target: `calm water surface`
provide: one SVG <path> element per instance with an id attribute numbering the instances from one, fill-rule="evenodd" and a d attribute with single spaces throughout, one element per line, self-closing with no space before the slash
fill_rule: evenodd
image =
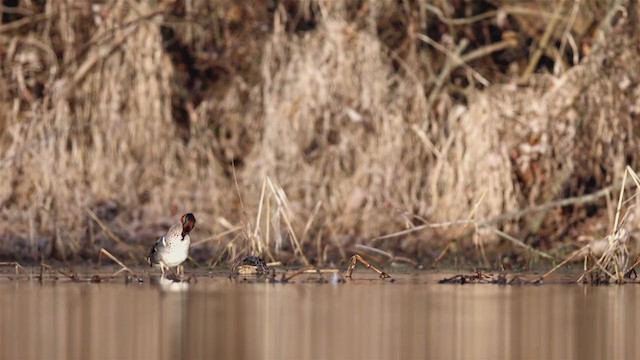
<path id="1" fill-rule="evenodd" d="M 355 273 L 358 279 L 344 283 L 319 284 L 306 282 L 300 277 L 292 284 L 243 283 L 222 277 L 200 277 L 197 284 L 161 284 L 156 281 L 128 284 L 123 281 L 95 284 L 64 281 L 16 281 L 0 276 L 0 359 L 394 359 L 632 359 L 640 357 L 640 285 L 610 286 L 547 285 L 541 286 L 443 285 L 435 283 L 443 274 L 394 275 L 395 283 L 381 281 L 362 273 Z"/>

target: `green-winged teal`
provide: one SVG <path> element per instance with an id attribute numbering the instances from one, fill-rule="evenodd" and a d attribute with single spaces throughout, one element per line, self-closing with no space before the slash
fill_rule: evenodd
<path id="1" fill-rule="evenodd" d="M 178 274 L 184 272 L 180 265 L 188 258 L 190 243 L 190 238 L 189 234 L 195 226 L 196 221 L 193 213 L 186 213 L 181 218 L 181 222 L 174 225 L 170 228 L 166 235 L 158 239 L 152 248 L 146 261 L 152 266 L 159 266 L 164 277 L 165 268 L 170 268 L 178 266 Z"/>

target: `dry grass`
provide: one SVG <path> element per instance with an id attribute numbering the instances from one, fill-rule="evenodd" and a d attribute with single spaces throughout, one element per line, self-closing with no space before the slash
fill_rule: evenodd
<path id="1" fill-rule="evenodd" d="M 95 5 L 50 0 L 42 9 L 33 4 L 33 16 L 0 23 L 0 223 L 0 252 L 25 257 L 94 257 L 103 246 L 125 255 L 135 246 L 148 247 L 180 213 L 191 211 L 198 217 L 196 257 L 219 261 L 249 250 L 272 261 L 297 259 L 302 264 L 348 259 L 353 246 L 387 234 L 431 223 L 468 219 L 470 212 L 479 223 L 561 198 L 592 193 L 619 178 L 627 164 L 638 169 L 640 149 L 635 139 L 639 74 L 636 32 L 630 31 L 637 9 L 625 1 L 626 15 L 590 2 L 584 9 L 558 8 L 562 16 L 552 16 L 533 5 L 489 7 L 422 1 L 403 5 L 389 1 L 365 3 L 306 1 L 280 4 L 271 10 L 258 2 L 239 5 L 230 1 L 142 2 L 114 0 Z M 512 218 L 489 227 L 454 232 L 431 228 L 375 243 L 380 250 L 422 261 L 428 252 L 454 237 L 485 246 L 497 243 L 499 232 L 520 238 L 531 236 L 548 248 L 588 230 L 579 226 L 595 216 L 606 225 L 610 211 L 604 202 L 592 206 L 556 207 L 523 219 Z M 526 86 L 516 86 L 517 74 L 531 67 L 545 73 L 544 58 L 554 63 L 553 74 L 531 76 Z M 606 43 L 582 30 L 576 19 L 604 29 L 613 24 Z M 516 27 L 520 34 L 548 46 L 534 49 L 508 38 Z M 505 32 L 499 42 L 470 33 L 491 26 Z M 238 188 L 245 202 L 241 207 L 230 164 L 236 164 Z M 561 56 L 556 45 L 571 48 L 571 56 Z M 529 62 L 528 53 L 538 53 L 536 62 Z M 503 66 L 506 55 L 516 57 Z"/>
<path id="2" fill-rule="evenodd" d="M 623 186 L 620 192 L 618 204 L 616 210 L 614 224 L 610 234 L 600 241 L 605 245 L 596 246 L 597 242 L 592 242 L 589 247 L 589 255 L 593 257 L 595 261 L 591 268 L 586 271 L 579 281 L 581 281 L 586 275 L 590 275 L 594 278 L 599 279 L 601 274 L 605 274 L 605 278 L 618 282 L 616 283 L 623 283 L 625 276 L 630 273 L 637 264 L 630 265 L 630 255 L 629 248 L 631 237 L 631 232 L 638 227 L 638 194 L 640 190 L 640 180 L 633 170 L 627 166 L 623 179 Z M 623 202 L 625 198 L 625 185 L 627 176 L 631 177 L 636 186 L 636 190 L 633 195 Z M 623 207 L 625 212 L 621 218 Z M 633 204 L 628 205 L 629 201 Z"/>

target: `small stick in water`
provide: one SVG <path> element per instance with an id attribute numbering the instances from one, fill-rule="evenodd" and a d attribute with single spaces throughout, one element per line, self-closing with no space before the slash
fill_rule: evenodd
<path id="1" fill-rule="evenodd" d="M 104 248 L 101 248 L 98 262 L 101 263 L 101 259 L 102 255 L 103 254 L 122 267 L 121 268 L 121 269 L 115 272 L 112 276 L 112 278 L 119 274 L 120 272 L 124 271 L 128 272 L 131 276 L 137 277 L 137 275 L 132 271 L 118 259 Z"/>
<path id="2" fill-rule="evenodd" d="M 53 278 L 54 274 L 54 270 L 55 271 L 52 266 L 47 264 L 43 261 L 41 261 L 40 264 L 40 280 L 42 283 L 44 268 L 46 268 L 48 272 L 48 274 L 50 279 Z M 56 281 L 57 279 L 57 275 L 55 279 Z"/>
<path id="3" fill-rule="evenodd" d="M 14 266 L 15 268 L 16 277 L 18 278 L 19 274 L 19 270 L 20 270 L 25 273 L 29 281 L 31 278 L 29 274 L 24 267 L 17 262 L 13 261 L 14 262 L 0 262 L 0 266 Z"/>
<path id="4" fill-rule="evenodd" d="M 579 256 L 587 254 L 589 250 L 588 245 L 575 251 L 571 254 L 565 259 L 553 268 L 545 273 L 536 280 L 535 279 L 534 283 L 538 284 L 543 282 L 546 277 L 547 277 L 560 268 L 573 259 Z"/>
<path id="5" fill-rule="evenodd" d="M 639 265 L 640 263 L 640 255 L 639 255 L 634 263 L 629 268 L 629 269 L 625 275 L 630 276 L 631 273 L 634 273 L 635 275 L 635 267 Z"/>
<path id="6" fill-rule="evenodd" d="M 346 277 L 352 279 L 352 274 L 358 261 L 364 265 L 368 268 L 373 270 L 374 271 L 378 274 L 380 278 L 390 278 L 391 276 L 390 275 L 386 273 L 372 265 L 358 254 L 352 256 L 350 260 L 348 270 L 347 268 L 347 273 Z"/>
<path id="7" fill-rule="evenodd" d="M 286 273 L 283 273 L 281 278 L 281 282 L 285 283 L 291 280 L 291 279 L 304 273 L 308 270 L 312 270 L 315 269 L 311 266 L 308 266 L 292 273 L 291 275 L 287 276 L 286 277 Z"/>

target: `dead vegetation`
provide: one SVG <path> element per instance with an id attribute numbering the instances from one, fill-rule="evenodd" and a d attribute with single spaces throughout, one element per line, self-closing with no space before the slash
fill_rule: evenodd
<path id="1" fill-rule="evenodd" d="M 457 284 L 461 285 L 468 284 L 482 284 L 505 285 L 530 285 L 532 282 L 518 275 L 509 275 L 501 273 L 497 274 L 487 273 L 477 270 L 471 274 L 461 274 L 448 277 L 437 282 L 440 284 Z"/>
<path id="2" fill-rule="evenodd" d="M 346 278 L 352 278 L 353 271 L 355 270 L 357 263 L 361 263 L 363 265 L 367 268 L 373 271 L 379 275 L 379 278 L 384 279 L 390 278 L 391 276 L 385 272 L 372 265 L 360 255 L 356 254 L 351 257 L 347 271 Z"/>
<path id="3" fill-rule="evenodd" d="M 620 284 L 625 282 L 625 278 L 635 274 L 635 268 L 640 262 L 637 260 L 630 265 L 629 243 L 633 229 L 637 227 L 638 209 L 638 195 L 640 191 L 640 177 L 628 166 L 623 177 L 616 209 L 614 222 L 610 233 L 602 239 L 594 239 L 584 246 L 570 254 L 561 262 L 541 276 L 537 281 L 539 283 L 566 264 L 577 259 L 584 259 L 584 273 L 578 278 L 577 282 L 589 281 L 597 284 L 613 282 Z M 627 177 L 631 177 L 637 189 L 632 196 L 625 197 Z"/>
<path id="4" fill-rule="evenodd" d="M 478 249 L 471 261 L 523 263 L 576 244 L 580 236 L 605 237 L 616 212 L 610 186 L 623 175 L 626 165 L 640 169 L 637 119 L 640 112 L 640 75 L 636 4 L 632 1 L 564 1 L 551 8 L 534 2 L 480 1 L 381 1 L 371 2 L 182 0 L 151 2 L 110 0 L 99 3 L 19 0 L 0 6 L 0 254 L 13 258 L 89 258 L 105 247 L 128 257 L 127 263 L 141 263 L 145 249 L 164 231 L 176 213 L 192 211 L 202 220 L 194 234 L 193 260 L 215 265 L 249 252 L 271 261 L 296 262 L 302 265 L 346 262 L 358 244 L 419 263 L 431 263 L 445 247 L 449 256 L 469 255 L 464 249 Z M 627 224 L 629 248 L 637 242 L 638 216 Z M 236 197 L 235 186 L 243 192 L 244 204 Z"/>

